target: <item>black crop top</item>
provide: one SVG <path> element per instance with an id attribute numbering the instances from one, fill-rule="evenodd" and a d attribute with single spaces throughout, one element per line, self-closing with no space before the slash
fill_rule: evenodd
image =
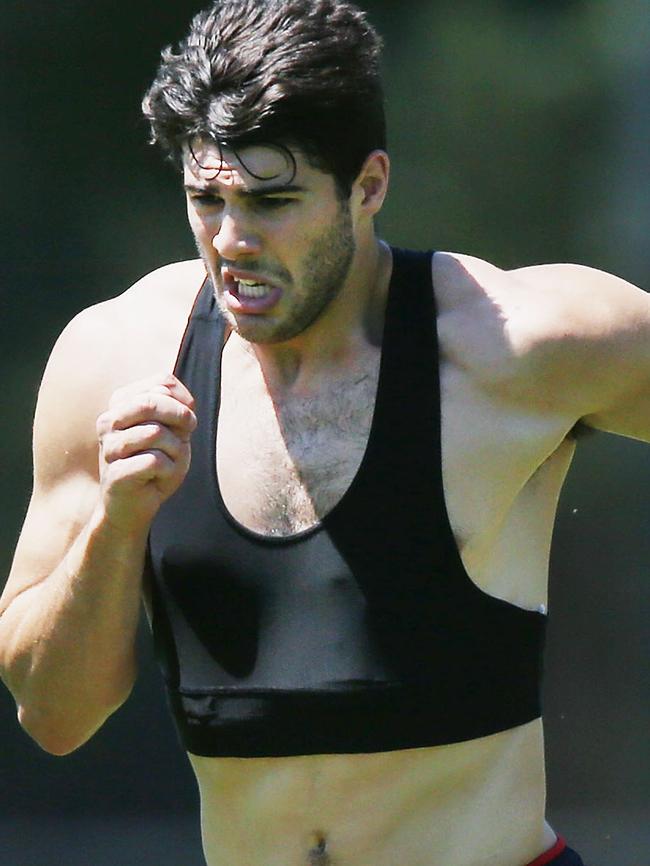
<path id="1" fill-rule="evenodd" d="M 199 423 L 192 440 L 192 464 L 184 483 L 159 511 L 150 534 L 154 639 L 175 720 L 185 749 L 197 755 L 245 757 L 374 752 L 439 745 L 481 737 L 531 721 L 540 715 L 541 662 L 546 616 L 488 596 L 470 580 L 460 559 L 445 507 L 441 472 L 440 407 L 435 307 L 431 279 L 431 254 L 393 250 L 394 266 L 388 295 L 377 397 L 367 449 L 356 477 L 338 504 L 316 527 L 289 538 L 260 536 L 239 525 L 226 510 L 218 487 L 215 458 L 224 324 L 215 305 L 211 283 L 205 283 L 197 299 L 180 349 L 176 373 L 195 396 Z"/>

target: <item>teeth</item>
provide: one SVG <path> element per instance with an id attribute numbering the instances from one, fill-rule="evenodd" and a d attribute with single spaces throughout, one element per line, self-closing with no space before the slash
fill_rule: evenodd
<path id="1" fill-rule="evenodd" d="M 266 295 L 270 292 L 270 288 L 268 285 L 246 280 L 239 280 L 238 293 L 245 297 L 260 298 Z"/>

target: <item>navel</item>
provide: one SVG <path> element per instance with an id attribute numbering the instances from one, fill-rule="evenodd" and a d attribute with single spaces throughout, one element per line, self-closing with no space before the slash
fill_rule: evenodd
<path id="1" fill-rule="evenodd" d="M 325 836 L 322 832 L 316 831 L 312 833 L 310 849 L 308 853 L 307 866 L 332 866 L 332 861 L 329 855 L 327 841 Z"/>

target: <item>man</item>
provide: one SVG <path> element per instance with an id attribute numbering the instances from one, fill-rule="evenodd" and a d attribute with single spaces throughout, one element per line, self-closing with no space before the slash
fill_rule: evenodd
<path id="1" fill-rule="evenodd" d="M 506 272 L 470 256 L 394 251 L 375 236 L 374 222 L 389 185 L 376 35 L 359 9 L 338 0 L 224 0 L 197 16 L 176 54 L 168 49 L 144 104 L 156 140 L 182 161 L 189 217 L 201 260 L 171 265 L 149 275 L 120 297 L 87 310 L 71 322 L 57 343 L 44 377 L 35 414 L 35 490 L 0 609 L 0 661 L 23 727 L 49 752 L 64 755 L 85 742 L 127 697 L 136 676 L 134 642 L 141 595 L 145 597 L 173 711 L 200 787 L 205 858 L 210 866 L 513 866 L 582 863 L 544 821 L 544 774 L 539 692 L 549 546 L 557 498 L 574 451 L 572 432 L 578 423 L 650 441 L 650 301 L 639 288 L 585 267 L 557 265 Z"/>

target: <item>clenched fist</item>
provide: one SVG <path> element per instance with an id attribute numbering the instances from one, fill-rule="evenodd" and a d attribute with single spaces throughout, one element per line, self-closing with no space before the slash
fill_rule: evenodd
<path id="1" fill-rule="evenodd" d="M 174 375 L 166 374 L 136 382 L 115 391 L 110 400 L 108 409 L 97 419 L 97 432 L 100 448 L 99 456 L 100 490 L 106 514 L 111 523 L 127 531 L 136 531 L 147 528 L 160 506 L 182 483 L 190 464 L 190 438 L 197 422 L 193 411 L 194 399 L 187 389 Z"/>

